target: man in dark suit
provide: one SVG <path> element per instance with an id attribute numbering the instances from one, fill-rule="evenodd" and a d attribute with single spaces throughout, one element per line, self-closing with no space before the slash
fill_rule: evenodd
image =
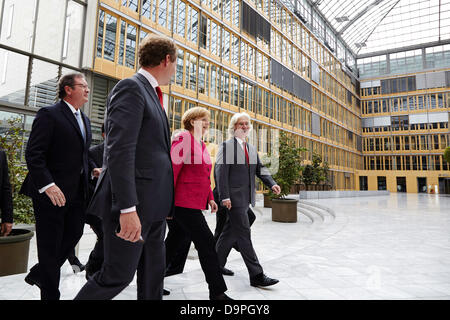
<path id="1" fill-rule="evenodd" d="M 11 232 L 13 224 L 13 211 L 12 192 L 9 177 L 8 164 L 6 154 L 3 150 L 0 149 L 0 199 L 1 221 L 0 236 L 7 236 Z"/>
<path id="2" fill-rule="evenodd" d="M 228 209 L 221 204 L 217 188 L 216 186 L 213 191 L 214 199 L 218 205 L 218 209 L 216 213 L 216 224 L 214 234 L 214 238 L 216 244 L 222 232 L 228 218 Z M 256 219 L 256 217 L 252 209 L 249 206 L 247 212 L 249 223 L 250 228 Z M 225 275 L 232 276 L 235 274 L 232 270 L 222 267 L 222 274 Z M 236 242 L 232 247 L 239 252 L 239 248 Z M 217 181 L 216 177 L 214 175 L 215 181 Z"/>
<path id="3" fill-rule="evenodd" d="M 53 106 L 40 108 L 33 123 L 25 155 L 29 172 L 23 184 L 20 192 L 32 198 L 36 224 L 38 259 L 39 263 L 33 266 L 25 279 L 28 284 L 40 286 L 41 292 L 41 299 L 59 299 L 60 295 L 59 288 L 60 268 L 81 237 L 85 220 L 84 215 L 86 206 L 88 182 L 88 176 L 91 172 L 88 160 L 88 151 L 91 141 L 91 134 L 89 118 L 79 109 L 88 101 L 89 93 L 89 88 L 83 74 L 79 73 L 72 73 L 62 77 L 59 82 L 59 96 L 61 100 Z"/>
<path id="4" fill-rule="evenodd" d="M 162 300 L 165 259 L 164 239 L 167 216 L 172 213 L 174 200 L 173 172 L 170 153 L 170 133 L 168 120 L 164 109 L 162 92 L 159 86 L 169 84 L 176 68 L 176 46 L 173 40 L 158 36 L 149 35 L 141 43 L 139 49 L 139 61 L 141 68 L 134 76 L 120 81 L 113 89 L 108 100 L 105 128 L 106 136 L 102 171 L 88 211 L 102 217 L 104 236 L 104 262 L 101 269 L 88 281 L 75 298 L 84 300 L 111 299 L 121 292 L 132 281 L 137 269 L 137 298 L 141 300 Z"/>
<path id="5" fill-rule="evenodd" d="M 86 264 L 86 278 L 87 280 L 96 272 L 100 270 L 103 262 L 103 252 L 104 248 L 103 243 L 103 235 L 102 224 L 101 220 L 98 216 L 88 213 L 87 212 L 86 219 L 86 223 L 89 224 L 92 229 L 97 236 L 97 240 L 95 245 L 89 256 L 88 262 Z M 104 149 L 104 141 L 98 145 L 92 146 L 89 150 L 89 156 L 90 160 L 94 163 L 95 169 L 100 168 L 100 173 L 102 168 Z M 98 178 L 92 177 L 89 186 L 89 199 L 93 195 Z M 103 140 L 105 137 L 104 124 L 102 124 L 101 129 L 101 133 Z"/>
<path id="6" fill-rule="evenodd" d="M 249 220 L 247 212 L 249 205 L 255 206 L 255 176 L 261 179 L 265 185 L 272 189 L 274 193 L 279 194 L 281 189 L 272 178 L 268 170 L 261 164 L 256 148 L 245 141 L 251 129 L 250 116 L 245 113 L 236 113 L 231 119 L 228 131 L 232 138 L 224 142 L 219 148 L 215 168 L 215 173 L 217 180 L 217 190 L 221 204 L 229 210 L 228 215 L 223 231 L 216 244 L 216 248 L 220 264 L 224 268 L 229 252 L 236 242 L 249 273 L 251 286 L 262 287 L 268 286 L 278 283 L 278 280 L 269 278 L 264 274 L 253 247 L 251 239 Z"/>

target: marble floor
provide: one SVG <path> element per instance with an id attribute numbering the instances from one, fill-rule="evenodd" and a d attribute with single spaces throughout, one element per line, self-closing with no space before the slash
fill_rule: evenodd
<path id="1" fill-rule="evenodd" d="M 252 237 L 255 249 L 266 274 L 281 281 L 276 285 L 265 289 L 250 287 L 247 270 L 239 254 L 232 250 L 226 267 L 235 271 L 235 276 L 224 276 L 228 289 L 227 294 L 235 299 L 256 300 L 302 300 L 319 299 L 348 300 L 361 299 L 365 300 L 392 299 L 450 299 L 450 197 L 423 194 L 392 194 L 388 196 L 312 200 L 308 202 L 333 209 L 335 216 L 322 213 L 311 218 L 299 212 L 298 223 L 279 223 L 271 221 L 271 209 L 263 208 L 261 196 L 255 209 L 257 219 L 252 228 Z M 195 249 L 191 248 L 184 273 L 165 278 L 165 287 L 172 292 L 165 300 L 193 300 L 208 299 L 208 291 Z M 11 276 L 0 277 L 0 300 L 12 299 L 25 300 L 39 299 L 39 288 L 27 285 L 24 281 L 25 273 Z M 61 299 L 72 299 L 86 281 L 84 272 L 75 275 L 67 262 L 61 269 Z M 87 226 L 80 242 L 78 256 L 84 264 L 95 241 L 95 236 Z M 136 300 L 136 284 L 135 280 L 115 299 Z M 31 242 L 29 268 L 37 261 L 35 236 Z M 215 223 L 215 216 L 206 212 L 207 220 L 213 231 Z"/>

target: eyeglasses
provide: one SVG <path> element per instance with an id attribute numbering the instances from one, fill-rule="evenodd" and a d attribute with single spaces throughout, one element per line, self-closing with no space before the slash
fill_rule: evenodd
<path id="1" fill-rule="evenodd" d="M 75 84 L 72 86 L 81 86 L 84 90 L 89 89 L 89 86 L 88 85 L 80 84 Z"/>

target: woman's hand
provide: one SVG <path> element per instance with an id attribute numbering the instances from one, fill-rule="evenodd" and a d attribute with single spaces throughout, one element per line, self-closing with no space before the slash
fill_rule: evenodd
<path id="1" fill-rule="evenodd" d="M 211 209 L 211 213 L 213 213 L 217 212 L 218 208 L 218 207 L 215 201 L 214 200 L 210 200 L 209 203 Z"/>

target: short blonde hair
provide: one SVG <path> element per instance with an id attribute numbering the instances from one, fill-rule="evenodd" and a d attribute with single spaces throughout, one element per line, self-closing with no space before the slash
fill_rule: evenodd
<path id="1" fill-rule="evenodd" d="M 228 134 L 230 138 L 234 137 L 235 130 L 235 126 L 237 122 L 240 118 L 246 118 L 249 122 L 249 133 L 251 132 L 253 128 L 251 122 L 251 118 L 247 113 L 243 112 L 244 113 L 235 113 L 232 117 L 229 124 L 228 129 Z"/>
<path id="2" fill-rule="evenodd" d="M 195 107 L 188 110 L 184 113 L 182 117 L 183 128 L 189 131 L 193 129 L 193 127 L 191 123 L 191 120 L 195 120 L 203 117 L 206 116 L 210 119 L 210 113 L 206 108 L 200 107 Z"/>

